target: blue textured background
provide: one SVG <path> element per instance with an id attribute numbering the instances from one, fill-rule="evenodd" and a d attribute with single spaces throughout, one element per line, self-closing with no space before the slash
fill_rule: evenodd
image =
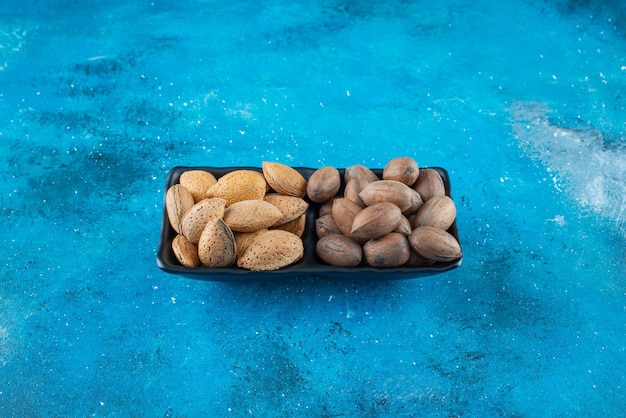
<path id="1" fill-rule="evenodd" d="M 2 227 L 0 265 L 0 416 L 625 416 L 626 324 L 626 149 L 626 9 L 622 2 L 590 1 L 387 1 L 235 2 L 187 1 L 7 1 L 0 12 L 0 134 Z M 405 281 L 368 281 L 299 277 L 275 283 L 226 284 L 190 280 L 162 273 L 155 264 L 166 174 L 174 165 L 259 166 L 263 160 L 310 167 L 362 164 L 379 169 L 393 156 L 412 155 L 422 166 L 444 166 L 450 174 L 465 257 L 462 267 L 446 274 Z"/>

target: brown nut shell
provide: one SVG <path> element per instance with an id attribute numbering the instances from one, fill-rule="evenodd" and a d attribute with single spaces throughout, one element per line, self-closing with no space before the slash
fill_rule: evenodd
<path id="1" fill-rule="evenodd" d="M 355 216 L 363 209 L 354 202 L 346 198 L 339 198 L 334 200 L 332 208 L 332 215 L 336 224 L 344 235 L 351 237 L 352 226 Z"/>
<path id="2" fill-rule="evenodd" d="M 447 196 L 433 196 L 421 206 L 412 221 L 412 227 L 425 226 L 432 226 L 446 231 L 453 223 L 456 217 L 456 208 L 452 199 Z"/>
<path id="3" fill-rule="evenodd" d="M 418 165 L 414 159 L 410 157 L 398 157 L 389 161 L 384 168 L 382 176 L 384 180 L 395 180 L 403 183 L 411 187 L 416 181 L 420 173 Z"/>
<path id="4" fill-rule="evenodd" d="M 202 264 L 208 267 L 228 267 L 234 264 L 236 257 L 236 247 L 234 235 L 232 231 L 222 219 L 213 219 L 208 222 L 201 235 L 198 245 L 198 255 Z"/>
<path id="5" fill-rule="evenodd" d="M 402 219 L 402 214 L 400 210 L 395 204 L 388 202 L 380 202 L 367 207 L 355 215 L 351 229 L 351 236 L 360 242 L 363 242 L 380 237 L 394 230 Z"/>
<path id="6" fill-rule="evenodd" d="M 360 164 L 358 164 L 347 167 L 344 172 L 344 182 L 346 183 L 355 178 L 364 178 L 371 182 L 375 181 L 380 180 L 376 174 L 370 169 Z"/>
<path id="7" fill-rule="evenodd" d="M 316 169 L 309 178 L 307 183 L 306 194 L 311 201 L 318 203 L 326 202 L 336 195 L 341 185 L 341 177 L 339 172 L 335 167 L 328 166 Z"/>
<path id="8" fill-rule="evenodd" d="M 267 182 L 274 191 L 283 195 L 294 196 L 302 198 L 306 195 L 307 185 L 306 179 L 295 169 L 286 165 L 278 163 L 264 161 L 262 164 L 262 168 L 263 174 Z"/>
<path id="9" fill-rule="evenodd" d="M 293 220 L 283 224 L 272 226 L 271 229 L 279 229 L 284 230 L 290 232 L 299 237 L 303 237 L 306 227 L 306 214 L 302 214 L 297 218 Z"/>
<path id="10" fill-rule="evenodd" d="M 304 199 L 293 196 L 287 196 L 276 193 L 265 194 L 264 200 L 276 206 L 281 212 L 283 216 L 272 226 L 277 226 L 285 224 L 298 218 L 305 213 L 309 205 Z"/>
<path id="11" fill-rule="evenodd" d="M 390 267 L 398 267 L 403 265 L 409 260 L 411 252 L 411 248 L 408 240 L 406 236 L 399 233 L 392 232 L 378 238 L 367 241 L 363 247 L 363 254 L 366 261 L 370 266 L 383 268 Z"/>
<path id="12" fill-rule="evenodd" d="M 445 187 L 442 177 L 435 169 L 429 168 L 424 168 L 420 170 L 420 174 L 416 182 L 413 187 L 419 194 L 424 202 L 435 196 L 443 196 L 446 194 Z"/>
<path id="13" fill-rule="evenodd" d="M 194 198 L 190 191 L 180 184 L 173 184 L 167 191 L 165 201 L 167 215 L 171 226 L 178 233 L 180 233 L 182 228 L 182 220 L 187 211 L 193 207 L 195 203 Z"/>
<path id="14" fill-rule="evenodd" d="M 315 220 L 315 226 L 316 234 L 318 238 L 322 238 L 324 236 L 332 234 L 340 234 L 342 233 L 339 227 L 335 221 L 332 214 L 327 214 L 320 217 Z"/>
<path id="15" fill-rule="evenodd" d="M 345 267 L 354 267 L 360 264 L 362 257 L 362 247 L 357 241 L 342 234 L 329 234 L 319 239 L 316 244 L 316 254 L 326 263 L 334 266 Z"/>
<path id="16" fill-rule="evenodd" d="M 223 217 L 226 205 L 226 200 L 221 198 L 205 198 L 196 203 L 193 207 L 188 210 L 184 216 L 181 223 L 181 233 L 194 244 L 198 243 L 201 233 L 209 220 Z"/>
<path id="17" fill-rule="evenodd" d="M 206 191 L 218 181 L 212 173 L 203 170 L 197 169 L 183 172 L 180 176 L 179 183 L 188 189 L 192 194 L 196 203 L 206 198 Z"/>
<path id="18" fill-rule="evenodd" d="M 302 240 L 297 236 L 287 231 L 276 229 L 258 235 L 238 259 L 237 266 L 255 271 L 266 271 L 275 270 L 289 265 L 294 263 L 302 258 L 304 254 L 304 248 Z"/>
<path id="19" fill-rule="evenodd" d="M 230 228 L 236 232 L 252 232 L 272 226 L 283 217 L 282 212 L 274 205 L 264 200 L 257 200 L 253 199 L 236 202 L 226 208 L 223 219 Z"/>
<path id="20" fill-rule="evenodd" d="M 421 226 L 414 229 L 409 236 L 409 241 L 412 248 L 418 253 L 424 257 L 431 260 L 443 262 L 453 261 L 462 257 L 463 255 L 461 251 L 460 245 L 453 235 L 443 230 L 429 226 Z"/>
<path id="21" fill-rule="evenodd" d="M 395 180 L 380 180 L 368 184 L 358 195 L 368 207 L 376 203 L 387 202 L 394 203 L 402 212 L 411 208 L 416 204 L 419 197 L 410 187 L 405 184 Z"/>
<path id="22" fill-rule="evenodd" d="M 233 171 L 226 174 L 219 178 L 216 183 L 207 190 L 206 197 L 219 197 L 227 200 L 227 207 L 239 201 L 248 200 L 262 200 L 267 190 L 267 184 L 263 175 L 259 172 L 252 170 L 242 170 Z"/>
<path id="23" fill-rule="evenodd" d="M 349 180 L 346 184 L 344 190 L 344 197 L 349 199 L 353 201 L 362 207 L 366 206 L 362 199 L 360 198 L 359 194 L 365 187 L 371 183 L 368 179 L 360 177 Z"/>
<path id="24" fill-rule="evenodd" d="M 177 259 L 182 265 L 186 267 L 193 268 L 200 266 L 201 262 L 198 255 L 197 246 L 189 241 L 185 236 L 178 234 L 172 241 L 172 249 Z"/>

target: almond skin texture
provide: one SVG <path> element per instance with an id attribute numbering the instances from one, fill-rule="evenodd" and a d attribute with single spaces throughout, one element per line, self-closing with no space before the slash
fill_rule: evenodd
<path id="1" fill-rule="evenodd" d="M 195 203 L 194 198 L 190 191 L 180 184 L 174 184 L 166 191 L 166 210 L 169 222 L 174 230 L 178 233 L 180 233 L 182 228 L 182 220 L 187 211 L 193 207 Z"/>
<path id="2" fill-rule="evenodd" d="M 446 231 L 454 222 L 456 215 L 456 208 L 452 199 L 447 196 L 434 196 L 424 203 L 420 208 L 413 219 L 412 225 L 414 228 L 420 226 L 432 226 Z"/>
<path id="3" fill-rule="evenodd" d="M 177 235 L 172 242 L 172 249 L 176 257 L 181 264 L 186 267 L 192 268 L 199 267 L 201 263 L 198 255 L 197 246 L 191 243 L 188 239 L 182 235 Z"/>
<path id="4" fill-rule="evenodd" d="M 274 191 L 281 194 L 289 196 L 294 196 L 302 198 L 306 195 L 307 185 L 307 181 L 298 171 L 293 168 L 283 164 L 270 162 L 262 162 L 262 168 L 263 174 L 267 182 Z"/>
<path id="5" fill-rule="evenodd" d="M 341 185 L 341 179 L 339 171 L 333 167 L 328 166 L 315 170 L 307 182 L 306 194 L 312 202 L 323 203 L 329 200 L 336 195 Z"/>
<path id="6" fill-rule="evenodd" d="M 255 271 L 269 271 L 278 269 L 294 263 L 302 258 L 304 254 L 304 249 L 302 240 L 297 236 L 289 232 L 276 229 L 278 230 L 270 230 L 257 236 L 250 244 L 243 254 L 238 258 L 237 263 L 238 267 L 249 269 Z"/>
<path id="7" fill-rule="evenodd" d="M 205 198 L 207 190 L 217 182 L 217 179 L 209 172 L 202 170 L 190 170 L 182 173 L 179 179 L 179 183 L 188 189 L 192 194 L 196 203 Z"/>
<path id="8" fill-rule="evenodd" d="M 391 160 L 387 163 L 383 170 L 383 179 L 400 181 L 408 186 L 412 186 L 416 181 L 420 173 L 418 165 L 412 157 L 399 157 Z"/>
<path id="9" fill-rule="evenodd" d="M 248 200 L 262 200 L 267 190 L 267 184 L 263 175 L 259 172 L 252 170 L 236 170 L 226 174 L 218 179 L 216 183 L 207 190 L 206 197 L 219 197 L 227 200 L 227 207 L 239 201 Z"/>
<path id="10" fill-rule="evenodd" d="M 327 214 L 316 219 L 315 222 L 316 234 L 319 239 L 327 235 L 334 234 L 340 234 L 342 233 L 334 219 L 332 214 Z"/>
<path id="11" fill-rule="evenodd" d="M 223 217 L 226 205 L 226 200 L 221 198 L 215 198 L 207 199 L 205 198 L 195 204 L 192 208 L 187 211 L 182 220 L 182 225 L 181 234 L 185 236 L 188 240 L 194 244 L 198 243 L 201 233 L 209 220 Z"/>
<path id="12" fill-rule="evenodd" d="M 198 255 L 202 264 L 208 267 L 228 267 L 234 264 L 236 257 L 236 247 L 234 235 L 232 231 L 222 219 L 215 219 L 208 222 L 201 235 L 198 245 Z"/>
<path id="13" fill-rule="evenodd" d="M 236 202 L 226 208 L 223 219 L 230 228 L 236 232 L 253 232 L 261 229 L 268 228 L 273 225 L 282 218 L 282 212 L 274 205 L 266 201 L 253 199 Z"/>
<path id="14" fill-rule="evenodd" d="M 268 229 L 262 229 L 254 232 L 240 233 L 235 233 L 236 254 L 236 258 L 239 259 L 243 254 L 256 237 L 268 231 Z"/>
<path id="15" fill-rule="evenodd" d="M 290 232 L 299 237 L 302 237 L 304 234 L 306 226 L 306 214 L 302 214 L 297 218 L 293 220 L 286 223 L 271 227 L 271 229 L 279 229 Z"/>
<path id="16" fill-rule="evenodd" d="M 424 202 L 435 196 L 443 196 L 446 194 L 443 180 L 439 173 L 434 169 L 428 168 L 420 169 L 420 174 L 413 188 L 418 192 Z"/>
<path id="17" fill-rule="evenodd" d="M 368 241 L 364 244 L 363 249 L 364 258 L 369 265 L 373 267 L 398 267 L 403 265 L 409 260 L 411 252 L 411 248 L 407 237 L 399 233 L 391 232 L 379 238 Z"/>
<path id="18" fill-rule="evenodd" d="M 370 169 L 362 165 L 353 165 L 346 168 L 344 174 L 344 179 L 345 183 L 349 182 L 351 179 L 358 178 L 363 178 L 371 182 L 375 181 L 380 180 L 376 174 Z"/>
<path id="19" fill-rule="evenodd" d="M 316 254 L 326 263 L 334 266 L 345 267 L 354 267 L 360 264 L 362 257 L 362 249 L 360 244 L 353 239 L 341 234 L 330 234 L 319 239 L 316 245 Z"/>
<path id="20" fill-rule="evenodd" d="M 409 241 L 412 248 L 419 254 L 427 259 L 442 262 L 447 262 L 462 258 L 462 254 L 460 246 L 457 240 L 450 234 L 443 230 L 429 226 L 422 226 L 414 229 L 409 236 Z"/>
<path id="21" fill-rule="evenodd" d="M 410 187 L 405 184 L 395 180 L 380 180 L 368 184 L 359 194 L 359 196 L 367 206 L 383 202 L 389 202 L 393 203 L 400 208 L 401 211 L 405 211 L 413 207 L 419 197 Z"/>
<path id="22" fill-rule="evenodd" d="M 264 200 L 276 206 L 281 212 L 283 216 L 273 225 L 276 226 L 283 225 L 296 219 L 306 212 L 309 205 L 304 199 L 293 196 L 287 196 L 276 193 L 265 194 Z"/>
<path id="23" fill-rule="evenodd" d="M 367 207 L 359 212 L 354 218 L 351 230 L 351 236 L 361 243 L 372 239 L 378 238 L 392 231 L 402 221 L 402 214 L 400 210 L 395 204 L 388 202 L 381 202 Z"/>
<path id="24" fill-rule="evenodd" d="M 334 200 L 332 208 L 332 215 L 336 224 L 342 233 L 348 237 L 352 237 L 351 231 L 353 222 L 355 217 L 362 209 L 362 208 L 352 201 L 346 198 L 339 198 Z"/>

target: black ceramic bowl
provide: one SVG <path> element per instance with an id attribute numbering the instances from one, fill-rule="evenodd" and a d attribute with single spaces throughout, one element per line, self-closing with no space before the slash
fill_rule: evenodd
<path id="1" fill-rule="evenodd" d="M 176 233 L 170 225 L 166 214 L 164 197 L 162 221 L 160 239 L 157 256 L 157 264 L 163 271 L 195 279 L 211 281 L 238 281 L 269 280 L 292 277 L 330 276 L 340 278 L 373 278 L 389 280 L 416 278 L 440 273 L 451 270 L 460 266 L 462 259 L 443 263 L 439 262 L 429 266 L 414 267 L 376 268 L 363 264 L 356 267 L 338 267 L 325 264 L 316 254 L 315 250 L 317 239 L 315 232 L 315 223 L 321 204 L 309 201 L 309 207 L 306 214 L 306 229 L 302 238 L 304 245 L 304 257 L 296 263 L 274 271 L 258 272 L 236 267 L 218 268 L 210 268 L 206 267 L 190 268 L 182 266 L 175 257 L 171 245 Z M 186 171 L 198 169 L 208 171 L 218 178 L 231 171 L 242 169 L 262 171 L 259 167 L 188 167 L 181 166 L 173 168 L 169 173 L 166 182 L 166 190 L 174 184 L 178 183 L 180 175 Z M 437 167 L 429 167 L 436 170 L 443 179 L 447 195 L 452 198 L 449 176 L 445 169 Z M 303 167 L 293 167 L 307 180 L 316 169 Z M 460 242 L 456 222 L 447 230 Z M 371 170 L 381 178 L 382 169 Z M 341 176 L 343 180 L 344 169 L 340 169 Z M 343 182 L 339 194 L 343 192 Z"/>

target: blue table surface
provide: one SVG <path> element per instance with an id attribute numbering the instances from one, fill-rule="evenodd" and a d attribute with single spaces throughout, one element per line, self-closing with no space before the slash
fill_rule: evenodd
<path id="1" fill-rule="evenodd" d="M 74 2 L 8 0 L 0 12 L 0 133 L 2 230 L 0 264 L 0 417 L 75 416 L 624 416 L 626 412 L 626 181 L 626 7 L 619 1 L 500 2 L 449 0 L 441 2 L 275 1 L 214 2 L 210 0 Z M 365 165 L 376 169 L 398 156 L 411 156 L 422 166 L 444 167 L 450 175 L 464 257 L 460 268 L 433 276 L 403 280 L 302 276 L 244 283 L 221 283 L 189 279 L 161 271 L 156 263 L 166 176 L 174 166 L 260 166 L 264 160 L 305 167 Z"/>

